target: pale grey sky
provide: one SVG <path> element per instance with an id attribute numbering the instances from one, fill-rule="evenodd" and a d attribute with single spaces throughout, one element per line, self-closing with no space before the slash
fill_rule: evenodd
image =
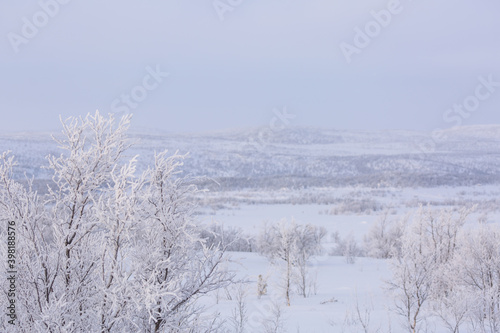
<path id="1" fill-rule="evenodd" d="M 134 125 L 172 131 L 201 131 L 268 125 L 273 116 L 272 108 L 284 108 L 296 115 L 292 124 L 346 129 L 424 129 L 447 128 L 457 125 L 500 123 L 500 69 L 500 3 L 496 0 L 452 0 L 440 1 L 420 0 L 360 1 L 318 0 L 156 0 L 142 1 L 120 0 L 43 0 L 30 2 L 0 1 L 0 131 L 48 130 L 58 127 L 58 116 L 83 115 L 98 109 L 103 113 L 128 110 L 134 113 Z M 213 6 L 219 4 L 219 14 Z"/>

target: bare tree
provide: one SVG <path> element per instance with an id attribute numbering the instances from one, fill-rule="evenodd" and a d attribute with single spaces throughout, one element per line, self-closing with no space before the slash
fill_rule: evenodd
<path id="1" fill-rule="evenodd" d="M 265 319 L 263 323 L 263 328 L 265 333 L 280 333 L 284 332 L 284 325 L 283 310 L 279 303 L 273 301 L 270 313 L 268 315 Z"/>
<path id="2" fill-rule="evenodd" d="M 382 258 L 384 259 L 389 258 L 393 255 L 398 255 L 401 250 L 401 237 L 408 219 L 409 215 L 404 216 L 398 220 L 390 219 L 389 216 L 389 211 L 386 211 L 375 223 L 364 238 L 366 256 L 377 258 Z"/>
<path id="3" fill-rule="evenodd" d="M 393 279 L 388 283 L 395 296 L 395 305 L 399 314 L 405 317 L 408 330 L 413 333 L 419 331 L 421 322 L 432 312 L 432 307 L 428 303 L 447 299 L 447 295 L 453 292 L 454 286 L 446 280 L 445 269 L 454 257 L 458 247 L 457 237 L 471 209 L 461 209 L 458 218 L 454 218 L 452 213 L 444 210 L 435 215 L 429 208 L 420 207 L 411 224 L 405 230 L 402 239 L 401 254 L 392 258 Z M 461 320 L 459 311 L 454 314 L 457 320 Z"/>
<path id="4" fill-rule="evenodd" d="M 332 254 L 342 256 L 345 258 L 346 263 L 350 264 L 354 264 L 358 256 L 362 255 L 362 249 L 358 245 L 356 240 L 352 234 L 350 234 L 343 239 L 338 232 L 334 232 L 332 236 L 336 244 L 336 247 L 332 249 Z"/>
<path id="5" fill-rule="evenodd" d="M 236 307 L 232 312 L 231 322 L 233 330 L 232 331 L 236 333 L 244 333 L 246 330 L 246 324 L 248 320 L 247 308 L 246 299 L 246 291 L 241 284 L 238 287 L 236 298 L 236 303 L 237 301 Z"/>
<path id="6" fill-rule="evenodd" d="M 477 331 L 486 332 L 500 332 L 500 230 L 497 226 L 479 225 L 477 230 L 464 232 L 460 240 L 461 245 L 452 264 L 454 273 L 459 279 L 458 284 L 453 290 L 457 289 L 461 291 L 462 299 L 467 301 L 467 319 L 470 323 Z"/>
<path id="7" fill-rule="evenodd" d="M 290 222 L 282 220 L 276 224 L 271 226 L 266 225 L 263 229 L 259 236 L 258 245 L 260 252 L 266 256 L 274 263 L 280 260 L 284 263 L 284 286 L 286 303 L 290 307 L 290 299 L 292 286 L 295 280 L 298 280 L 299 291 L 305 298 L 307 295 L 307 288 L 308 284 L 307 277 L 307 264 L 312 255 L 319 254 L 322 250 L 321 243 L 326 233 L 324 229 L 309 225 L 297 225 L 294 220 Z M 298 275 L 298 279 L 293 278 Z"/>
<path id="8" fill-rule="evenodd" d="M 309 270 L 306 268 L 310 260 L 311 256 L 319 254 L 323 251 L 322 243 L 327 234 L 326 228 L 318 227 L 308 224 L 303 226 L 297 226 L 296 231 L 296 263 L 298 273 L 297 276 L 297 285 L 299 292 L 304 298 L 308 296 L 308 288 L 312 286 L 313 284 L 309 276 Z"/>

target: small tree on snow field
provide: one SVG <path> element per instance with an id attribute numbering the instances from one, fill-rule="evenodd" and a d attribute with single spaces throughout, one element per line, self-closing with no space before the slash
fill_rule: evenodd
<path id="1" fill-rule="evenodd" d="M 393 273 L 393 278 L 389 283 L 389 287 L 394 292 L 396 311 L 405 318 L 406 326 L 409 332 L 416 332 L 420 330 L 421 324 L 433 311 L 430 305 L 434 302 L 441 302 L 441 298 L 446 297 L 453 292 L 454 286 L 449 279 L 449 266 L 459 246 L 458 237 L 460 231 L 470 210 L 462 209 L 456 219 L 450 211 L 441 211 L 437 217 L 429 208 L 420 207 L 411 224 L 406 227 L 401 240 L 401 252 L 393 256 L 391 262 Z M 458 315 L 460 311 L 454 314 Z"/>
<path id="2" fill-rule="evenodd" d="M 466 319 L 474 330 L 480 332 L 500 332 L 500 229 L 497 225 L 493 226 L 482 224 L 475 230 L 463 233 L 459 239 L 460 246 L 451 264 L 457 284 L 453 290 L 460 290 L 461 303 L 453 304 L 452 320 L 454 324 Z M 457 312 L 460 317 L 456 318 Z"/>
<path id="3" fill-rule="evenodd" d="M 242 286 L 244 285 L 239 285 L 237 290 L 236 299 L 236 306 L 232 312 L 232 316 L 230 320 L 232 327 L 232 331 L 236 333 L 244 333 L 246 330 L 246 326 L 248 319 L 248 311 L 246 301 L 247 294 L 247 290 Z"/>
<path id="4" fill-rule="evenodd" d="M 331 254 L 336 255 L 343 256 L 348 264 L 354 264 L 357 257 L 363 254 L 362 249 L 358 246 L 357 242 L 352 233 L 345 237 L 346 238 L 341 238 L 338 232 L 332 233 L 332 237 L 336 244 L 336 247 L 332 249 Z"/>
<path id="5" fill-rule="evenodd" d="M 258 242 L 258 246 L 261 253 L 266 256 L 274 263 L 280 260 L 284 265 L 284 288 L 287 305 L 290 306 L 291 289 L 294 282 L 294 277 L 298 276 L 298 284 L 301 295 L 307 297 L 307 264 L 311 256 L 318 254 L 322 251 L 321 243 L 326 234 L 325 229 L 316 227 L 311 225 L 297 225 L 293 219 L 290 223 L 285 220 L 283 220 L 272 226 L 266 225 L 259 236 Z"/>
<path id="6" fill-rule="evenodd" d="M 135 158 L 124 162 L 124 153 L 128 147 L 126 133 L 131 116 L 123 117 L 117 126 L 112 116 L 107 119 L 98 114 L 81 119 L 71 119 L 63 124 L 63 138 L 57 141 L 64 153 L 57 157 L 49 156 L 49 168 L 53 173 L 48 195 L 44 197 L 12 180 L 12 175 L 15 164 L 13 157 L 5 153 L 0 160 L 0 220 L 17 222 L 17 237 L 18 271 L 23 273 L 18 275 L 17 330 L 29 332 L 193 332 L 204 331 L 196 300 L 202 295 L 230 283 L 232 278 L 222 267 L 225 261 L 224 249 L 205 246 L 192 222 L 192 205 L 188 196 L 197 190 L 177 173 L 184 157 L 177 155 L 169 157 L 164 153 L 155 155 L 155 165 L 137 176 Z M 2 320 L 0 330 L 7 332 L 10 327 Z M 7 299 L 2 295 L 0 305 L 5 307 Z"/>
<path id="7" fill-rule="evenodd" d="M 386 259 L 394 255 L 399 256 L 401 249 L 401 238 L 406 224 L 409 217 L 409 214 L 398 220 L 389 219 L 389 211 L 386 211 L 375 223 L 364 238 L 366 255 L 370 257 Z"/>
<path id="8" fill-rule="evenodd" d="M 323 251 L 322 243 L 327 234 L 326 229 L 322 227 L 317 227 L 309 224 L 301 226 L 297 226 L 295 235 L 296 239 L 296 247 L 297 251 L 296 255 L 297 277 L 297 287 L 299 294 L 303 296 L 304 298 L 308 296 L 308 289 L 312 286 L 311 282 L 315 283 L 315 281 L 311 281 L 307 266 L 311 257 L 311 256 L 319 254 Z"/>

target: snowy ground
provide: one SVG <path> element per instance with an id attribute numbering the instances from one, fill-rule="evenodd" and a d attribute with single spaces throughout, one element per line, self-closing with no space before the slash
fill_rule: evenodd
<path id="1" fill-rule="evenodd" d="M 434 209 L 456 209 L 466 205 L 470 206 L 474 203 L 478 204 L 478 207 L 468 220 L 473 225 L 481 217 L 488 222 L 493 223 L 500 221 L 500 206 L 496 204 L 496 199 L 500 197 L 499 189 L 495 186 L 480 186 L 476 187 L 453 187 L 406 189 L 397 189 L 382 191 L 382 195 L 377 196 L 373 194 L 374 189 L 341 189 L 336 191 L 338 196 L 345 197 L 351 196 L 355 193 L 360 193 L 357 198 L 361 199 L 369 197 L 385 204 L 379 211 L 373 211 L 368 214 L 349 212 L 338 214 L 332 213 L 338 205 L 332 204 L 259 204 L 237 203 L 221 209 L 206 208 L 202 209 L 198 218 L 200 222 L 205 224 L 218 223 L 230 227 L 236 227 L 251 235 L 257 235 L 266 221 L 272 223 L 285 218 L 289 220 L 293 218 L 300 224 L 311 224 L 324 227 L 331 233 L 338 232 L 342 236 L 353 235 L 358 241 L 362 241 L 363 237 L 370 229 L 373 224 L 388 210 L 390 218 L 398 218 L 416 211 L 420 204 L 429 204 Z M 264 192 L 253 193 L 265 202 L 276 199 L 277 195 Z M 253 194 L 237 193 L 227 194 L 233 198 L 243 197 L 247 198 Z M 266 196 L 274 198 L 266 200 Z"/>
<path id="2" fill-rule="evenodd" d="M 262 332 L 264 324 L 273 319 L 273 308 L 277 304 L 281 307 L 283 324 L 286 332 L 326 332 L 359 331 L 359 327 L 353 322 L 352 317 L 356 315 L 356 298 L 359 302 L 359 306 L 364 317 L 366 309 L 370 311 L 370 326 L 375 328 L 387 326 L 389 315 L 393 316 L 392 321 L 398 319 L 388 312 L 387 307 L 390 303 L 383 291 L 383 280 L 391 277 L 386 261 L 366 258 L 361 258 L 354 264 L 347 264 L 342 257 L 320 257 L 311 265 L 310 270 L 312 276 L 317 275 L 317 293 L 305 298 L 296 294 L 292 297 L 290 307 L 286 306 L 280 283 L 280 273 L 278 268 L 269 264 L 266 258 L 254 253 L 233 253 L 232 258 L 239 261 L 242 265 L 233 265 L 240 277 L 247 277 L 251 282 L 244 287 L 247 291 L 245 299 L 248 309 L 248 320 L 247 327 L 249 332 Z M 258 300 L 256 282 L 259 274 L 269 277 L 268 295 Z M 231 316 L 232 311 L 236 308 L 236 300 L 228 300 L 224 292 L 220 297 L 219 308 L 223 314 Z M 228 292 L 234 297 L 237 292 L 233 289 Z"/>
<path id="3" fill-rule="evenodd" d="M 361 322 L 368 324 L 368 332 L 403 332 L 402 318 L 389 310 L 393 305 L 384 282 L 392 276 L 388 260 L 368 258 L 358 258 L 354 264 L 350 264 L 342 257 L 329 256 L 315 257 L 309 268 L 311 278 L 316 280 L 316 292 L 305 298 L 297 294 L 293 295 L 290 308 L 286 306 L 281 280 L 280 267 L 271 265 L 266 258 L 256 253 L 232 252 L 232 259 L 236 262 L 230 265 L 237 273 L 239 277 L 251 281 L 245 285 L 245 301 L 248 319 L 246 332 L 265 332 L 264 325 L 272 319 L 274 309 L 278 304 L 282 312 L 281 319 L 286 332 L 364 332 Z M 203 224 L 221 223 L 228 227 L 239 227 L 246 233 L 254 236 L 258 234 L 265 222 L 272 223 L 284 218 L 289 219 L 294 218 L 299 225 L 309 223 L 326 228 L 329 234 L 337 232 L 342 236 L 352 235 L 362 247 L 363 237 L 384 211 L 372 212 L 368 214 L 331 214 L 332 205 L 307 204 L 249 204 L 243 203 L 220 209 L 206 208 L 198 217 Z M 449 201 L 466 202 L 476 201 L 487 202 L 497 197 L 498 189 L 491 185 L 490 187 L 481 187 L 409 189 L 388 191 L 376 200 L 384 200 L 391 205 L 389 218 L 394 218 L 416 211 L 419 202 L 433 202 L 433 208 L 458 208 Z M 221 312 L 221 317 L 230 318 L 237 307 L 237 289 L 231 288 L 226 291 L 220 291 L 218 296 L 212 295 L 209 303 L 218 302 L 211 310 Z M 470 216 L 468 222 L 472 228 L 481 216 L 491 223 L 499 221 L 499 213 L 494 209 L 488 209 L 487 215 L 481 209 Z M 257 278 L 259 274 L 269 278 L 268 295 L 258 299 L 257 294 Z M 430 332 L 446 332 L 437 319 L 429 318 L 427 327 Z M 257 194 L 234 193 L 233 198 L 255 196 Z M 262 192 L 258 197 L 265 201 L 266 195 L 276 198 L 276 194 Z M 352 193 L 354 189 L 338 190 L 340 196 Z M 334 246 L 330 236 L 325 245 L 327 250 Z"/>

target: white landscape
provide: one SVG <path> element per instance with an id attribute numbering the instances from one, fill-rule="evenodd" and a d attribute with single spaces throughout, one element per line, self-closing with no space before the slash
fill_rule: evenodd
<path id="1" fill-rule="evenodd" d="M 283 332 L 399 332 L 408 331 L 405 327 L 405 318 L 395 313 L 394 302 L 389 292 L 387 282 L 391 280 L 392 274 L 389 260 L 372 258 L 364 256 L 356 258 L 355 263 L 347 263 L 346 258 L 339 253 L 312 258 L 309 268 L 311 276 L 314 280 L 316 292 L 305 298 L 296 293 L 293 297 L 291 307 L 281 304 L 283 313 Z M 239 227 L 249 234 L 257 234 L 262 227 L 262 221 L 279 221 L 280 217 L 294 218 L 299 223 L 308 223 L 325 227 L 329 233 L 337 232 L 343 237 L 352 235 L 359 246 L 363 247 L 363 238 L 380 218 L 382 214 L 364 215 L 327 215 L 321 214 L 324 205 L 255 205 L 241 207 L 234 210 L 225 210 L 206 217 L 207 221 L 215 220 L 227 226 Z M 269 314 L 276 298 L 283 298 L 282 288 L 279 282 L 281 272 L 279 268 L 272 265 L 262 256 L 238 252 L 231 255 L 240 263 L 233 266 L 242 274 L 247 274 L 252 283 L 248 287 L 249 292 L 246 297 L 248 317 L 249 332 L 261 331 L 254 326 L 273 318 Z M 275 294 L 270 297 L 256 298 L 258 274 L 269 275 L 275 280 L 271 289 Z M 426 330 L 432 332 L 446 332 L 453 331 L 446 327 L 438 317 L 426 316 Z M 465 228 L 477 228 L 480 214 L 472 214 Z M 416 209 L 401 209 L 398 214 L 389 218 L 401 217 L 406 212 L 416 212 Z M 331 250 L 337 248 L 334 240 L 324 243 L 326 249 Z M 477 328 L 468 328 L 465 323 L 461 328 L 460 332 L 477 332 Z M 235 302 L 227 300 L 222 296 L 224 308 L 235 306 Z M 499 216 L 498 212 L 489 218 L 489 223 L 494 222 Z M 443 188 L 442 193 L 449 192 Z M 434 207 L 439 210 L 445 207 Z"/>
<path id="2" fill-rule="evenodd" d="M 17 318 L 21 331 L 82 332 L 320 332 L 497 332 L 500 324 L 500 214 L 498 202 L 498 126 L 467 127 L 447 132 L 446 139 L 434 141 L 433 150 L 416 150 L 417 143 L 430 138 L 426 132 L 356 132 L 297 128 L 275 133 L 264 146 L 248 145 L 248 139 L 260 130 L 181 135 L 128 132 L 128 116 L 121 123 L 97 114 L 81 119 L 67 119 L 62 134 L 54 133 L 57 144 L 44 134 L 16 134 L 0 138 L 0 148 L 12 150 L 1 158 L 1 219 L 16 222 Z M 2 331 L 13 331 L 6 320 L 2 322 Z M 7 308 L 8 297 L 1 297 L 2 308 Z M 332 174 L 328 165 L 343 170 Z M 158 154 L 161 148 L 170 148 L 167 153 Z M 2 272 L 7 280 L 8 265 Z"/>
<path id="3" fill-rule="evenodd" d="M 74 0 L 38 0 L 34 1 L 0 1 L 0 333 L 500 333 L 500 1 L 326 0 L 202 0 L 198 1 Z"/>

